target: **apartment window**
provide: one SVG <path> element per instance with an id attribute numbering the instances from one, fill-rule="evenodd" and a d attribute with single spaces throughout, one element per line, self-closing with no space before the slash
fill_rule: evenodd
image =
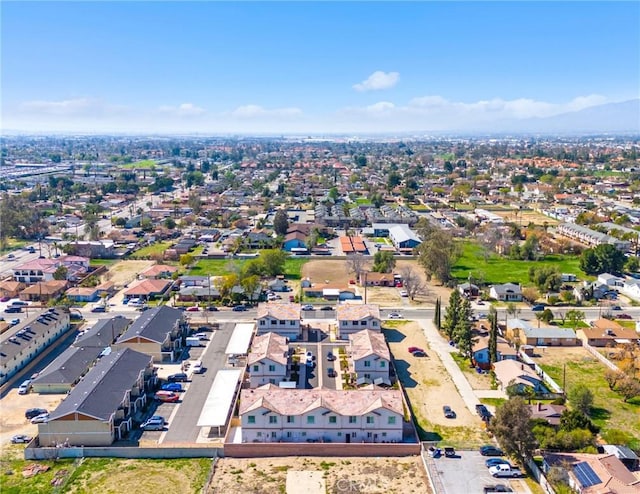
<path id="1" fill-rule="evenodd" d="M 371 438 L 373 434 L 370 432 L 367 433 L 367 438 Z"/>
<path id="2" fill-rule="evenodd" d="M 357 417 L 355 416 L 350 416 L 349 419 L 349 423 L 351 424 L 355 424 L 357 421 Z"/>
<path id="3" fill-rule="evenodd" d="M 255 424 L 256 422 L 256 417 L 254 416 L 248 416 L 248 423 L 251 424 Z"/>
<path id="4" fill-rule="evenodd" d="M 294 423 L 294 416 L 287 416 L 287 423 Z"/>
<path id="5" fill-rule="evenodd" d="M 259 370 L 259 365 L 254 365 L 253 367 L 253 371 L 256 372 L 260 371 Z"/>
<path id="6" fill-rule="evenodd" d="M 377 321 L 373 320 L 375 321 L 371 321 L 371 326 L 373 327 L 377 327 Z"/>
<path id="7" fill-rule="evenodd" d="M 261 437 L 262 436 L 262 432 L 257 432 L 257 437 Z"/>
<path id="8" fill-rule="evenodd" d="M 386 437 L 387 435 L 386 431 L 385 433 L 384 431 L 382 434 L 382 437 Z"/>
<path id="9" fill-rule="evenodd" d="M 367 416 L 366 419 L 366 423 L 369 424 L 373 424 L 374 422 L 374 417 L 372 416 Z"/>
<path id="10" fill-rule="evenodd" d="M 275 439 L 276 437 L 276 433 L 277 432 L 273 431 L 271 433 L 271 438 Z"/>
<path id="11" fill-rule="evenodd" d="M 292 433 L 291 431 L 287 431 L 286 436 L 287 438 L 291 438 L 292 437 Z"/>
<path id="12" fill-rule="evenodd" d="M 368 361 L 364 361 L 364 367 L 371 367 L 371 362 L 367 360 Z"/>
<path id="13" fill-rule="evenodd" d="M 275 365 L 269 365 L 268 369 L 270 373 L 271 372 L 275 372 Z"/>
<path id="14" fill-rule="evenodd" d="M 264 320 L 260 320 L 260 326 L 264 326 L 266 325 L 266 321 Z"/>
<path id="15" fill-rule="evenodd" d="M 290 326 L 294 326 L 296 325 L 296 321 L 293 320 L 289 321 L 290 325 Z"/>
<path id="16" fill-rule="evenodd" d="M 280 320 L 279 323 L 281 325 L 285 325 L 286 321 L 282 320 Z"/>
<path id="17" fill-rule="evenodd" d="M 302 437 L 306 437 L 307 433 L 303 431 L 301 434 Z"/>
<path id="18" fill-rule="evenodd" d="M 335 416 L 330 416 L 329 419 L 329 423 L 332 424 L 336 424 L 337 422 L 337 417 Z"/>
<path id="19" fill-rule="evenodd" d="M 269 416 L 269 423 L 272 424 L 277 424 L 277 416 Z"/>
<path id="20" fill-rule="evenodd" d="M 388 419 L 388 423 L 389 425 L 393 425 L 396 424 L 396 417 L 394 416 L 389 416 Z"/>
<path id="21" fill-rule="evenodd" d="M 307 424 L 315 424 L 315 416 L 307 416 Z"/>
<path id="22" fill-rule="evenodd" d="M 275 379 L 271 378 L 270 377 L 269 382 L 270 384 L 274 384 L 275 386 L 276 382 L 275 384 Z"/>
<path id="23" fill-rule="evenodd" d="M 365 320 L 361 321 L 360 324 L 361 326 L 365 326 L 367 325 L 367 321 Z"/>
<path id="24" fill-rule="evenodd" d="M 386 362 L 383 360 L 380 361 L 380 366 L 381 368 L 385 368 L 386 366 Z"/>

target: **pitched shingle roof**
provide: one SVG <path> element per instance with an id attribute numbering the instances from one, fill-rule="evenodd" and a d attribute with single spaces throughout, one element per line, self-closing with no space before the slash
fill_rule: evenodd
<path id="1" fill-rule="evenodd" d="M 351 355 L 353 360 L 358 360 L 373 355 L 375 355 L 390 361 L 390 353 L 383 334 L 369 330 L 364 330 L 349 335 L 349 339 L 351 342 Z"/>
<path id="2" fill-rule="evenodd" d="M 336 309 L 337 319 L 340 320 L 348 320 L 352 321 L 365 319 L 369 317 L 380 319 L 380 313 L 379 306 L 375 305 L 353 305 L 350 304 L 346 305 L 338 305 Z"/>
<path id="3" fill-rule="evenodd" d="M 172 330 L 177 321 L 182 319 L 183 315 L 181 311 L 167 306 L 160 306 L 143 312 L 139 317 L 118 340 L 118 343 L 122 343 L 128 340 L 140 337 L 159 343 L 163 343 L 168 335 Z"/>
<path id="4" fill-rule="evenodd" d="M 286 337 L 281 336 L 272 332 L 270 332 L 263 335 L 256 336 L 253 341 L 252 347 L 247 359 L 247 364 L 250 365 L 263 359 L 267 358 L 275 362 L 285 365 L 287 364 L 288 356 L 288 346 Z"/>
<path id="5" fill-rule="evenodd" d="M 259 319 L 267 316 L 279 320 L 299 320 L 301 317 L 301 305 L 296 303 L 288 303 L 271 302 L 267 303 L 259 304 L 256 318 Z"/>

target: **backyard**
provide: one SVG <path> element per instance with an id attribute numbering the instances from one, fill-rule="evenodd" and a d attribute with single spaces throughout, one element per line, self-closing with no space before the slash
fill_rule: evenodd
<path id="1" fill-rule="evenodd" d="M 601 428 L 601 435 L 605 438 L 613 436 L 619 438 L 620 432 L 635 437 L 636 445 L 640 446 L 640 396 L 626 403 L 619 394 L 611 390 L 603 376 L 607 368 L 582 347 L 546 347 L 535 360 L 542 368 L 548 374 L 562 387 L 565 374 L 566 376 L 565 386 L 568 392 L 576 384 L 584 384 L 594 393 L 594 405 L 591 417 L 594 423 Z"/>
<path id="2" fill-rule="evenodd" d="M 166 250 L 170 248 L 174 242 L 166 241 L 164 242 L 157 242 L 139 249 L 132 253 L 131 256 L 133 258 L 138 258 L 155 257 L 163 255 Z"/>

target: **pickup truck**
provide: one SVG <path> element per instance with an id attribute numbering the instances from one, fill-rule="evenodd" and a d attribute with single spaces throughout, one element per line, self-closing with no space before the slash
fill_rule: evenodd
<path id="1" fill-rule="evenodd" d="M 489 472 L 493 477 L 498 478 L 518 478 L 525 477 L 524 473 L 520 470 L 516 468 L 513 468 L 509 465 L 504 464 L 500 464 L 489 468 Z"/>

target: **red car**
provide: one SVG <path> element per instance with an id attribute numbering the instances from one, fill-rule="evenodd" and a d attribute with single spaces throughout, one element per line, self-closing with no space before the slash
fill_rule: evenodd
<path id="1" fill-rule="evenodd" d="M 186 311 L 192 312 L 196 312 L 199 311 L 199 307 L 195 306 L 191 306 L 186 309 Z"/>
<path id="2" fill-rule="evenodd" d="M 180 398 L 178 394 L 174 392 L 161 390 L 156 392 L 154 398 L 157 400 L 164 402 L 175 402 L 179 401 Z"/>
<path id="3" fill-rule="evenodd" d="M 408 348 L 408 352 L 413 354 L 415 352 L 420 352 L 424 353 L 426 352 L 422 349 L 418 347 L 414 347 L 412 346 Z"/>

